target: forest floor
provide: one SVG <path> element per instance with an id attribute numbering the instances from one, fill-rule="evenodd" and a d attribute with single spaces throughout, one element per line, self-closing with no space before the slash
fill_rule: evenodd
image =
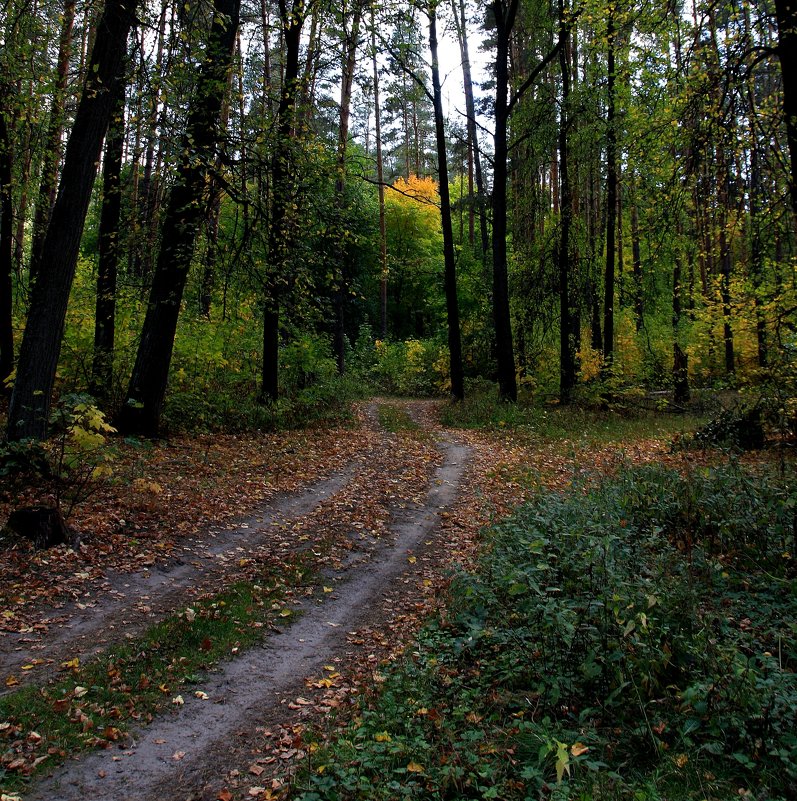
<path id="1" fill-rule="evenodd" d="M 122 451 L 115 466 L 117 479 L 76 508 L 72 524 L 82 535 L 80 545 L 35 553 L 20 544 L 5 553 L 0 569 L 0 689 L 8 698 L 28 687 L 64 686 L 85 665 L 123 643 L 137 643 L 149 628 L 172 615 L 192 623 L 196 609 L 234 582 L 249 581 L 255 588 L 266 572 L 280 585 L 281 600 L 273 604 L 273 621 L 250 623 L 261 630 L 251 646 L 234 644 L 214 667 L 186 684 L 160 685 L 165 700 L 158 713 L 85 734 L 90 753 L 74 754 L 22 722 L 0 722 L 0 733 L 8 797 L 112 800 L 274 798 L 288 788 L 292 771 L 312 758 L 313 746 L 302 733 L 353 713 L 359 691 L 380 682 L 380 669 L 409 645 L 420 623 L 443 603 L 451 570 L 469 566 L 478 549 L 480 528 L 519 504 L 536 485 L 564 488 L 586 473 L 611 471 L 621 464 L 655 461 L 680 462 L 660 439 L 642 439 L 630 443 L 548 442 L 506 433 L 442 429 L 434 402 L 379 400 L 361 405 L 349 428 L 245 437 L 186 438 Z M 84 710 L 95 688 L 78 686 L 52 705 L 92 725 Z M 122 687 L 134 697 L 138 688 Z M 0 522 L 9 508 L 0 506 Z"/>

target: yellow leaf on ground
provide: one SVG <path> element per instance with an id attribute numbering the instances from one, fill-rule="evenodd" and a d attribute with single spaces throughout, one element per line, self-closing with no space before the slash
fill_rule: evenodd
<path id="1" fill-rule="evenodd" d="M 406 770 L 410 773 L 424 773 L 424 767 L 418 763 L 411 761 L 407 766 Z"/>

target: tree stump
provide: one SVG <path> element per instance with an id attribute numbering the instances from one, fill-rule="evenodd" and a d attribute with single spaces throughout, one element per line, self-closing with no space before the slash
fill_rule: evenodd
<path id="1" fill-rule="evenodd" d="M 22 508 L 12 512 L 6 524 L 6 529 L 11 531 L 23 538 L 30 540 L 36 549 L 46 549 L 61 544 L 71 542 L 73 538 L 64 520 L 60 510 L 54 507 L 39 506 Z"/>

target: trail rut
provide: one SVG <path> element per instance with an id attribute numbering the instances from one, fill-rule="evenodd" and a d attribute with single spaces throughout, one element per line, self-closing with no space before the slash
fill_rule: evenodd
<path id="1" fill-rule="evenodd" d="M 408 575 L 421 569 L 414 556 L 433 549 L 442 514 L 454 504 L 471 454 L 468 446 L 446 437 L 437 441 L 438 463 L 418 503 L 390 502 L 387 535 L 376 538 L 362 537 L 344 560 L 326 568 L 327 577 L 337 590 L 325 598 L 307 599 L 300 606 L 303 615 L 284 631 L 267 637 L 261 645 L 218 667 L 198 686 L 208 697 L 207 701 L 185 694 L 185 705 L 158 716 L 150 725 L 133 731 L 133 745 L 95 752 L 66 764 L 33 786 L 26 799 L 149 801 L 162 798 L 187 799 L 216 799 L 225 767 L 229 769 L 232 751 L 240 747 L 240 736 L 285 720 L 289 715 L 287 703 L 303 691 L 305 677 L 317 675 L 347 649 L 347 633 L 364 626 L 379 628 L 384 623 L 383 596 L 401 589 Z M 241 535 L 253 536 L 252 525 L 263 531 L 281 516 L 302 517 L 329 499 L 347 483 L 361 479 L 366 493 L 368 482 L 350 466 L 297 496 L 284 499 L 280 506 L 204 544 L 202 555 L 187 557 L 185 562 L 129 581 L 129 592 L 108 598 L 85 615 L 75 617 L 71 629 L 60 634 L 63 638 L 82 630 L 88 637 L 114 609 L 122 610 L 138 592 L 160 597 L 160 606 L 179 606 L 196 577 L 196 562 L 237 547 Z M 375 449 L 395 447 L 393 439 L 380 435 Z M 424 413 L 414 415 L 423 421 Z"/>

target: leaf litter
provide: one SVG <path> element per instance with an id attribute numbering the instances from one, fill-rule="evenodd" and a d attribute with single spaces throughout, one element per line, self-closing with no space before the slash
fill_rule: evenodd
<path id="1" fill-rule="evenodd" d="M 322 620 L 328 635 L 312 666 L 306 658 L 290 668 L 279 698 L 255 703 L 230 723 L 234 736 L 177 749 L 174 735 L 162 735 L 158 718 L 141 738 L 168 751 L 169 770 L 159 780 L 166 789 L 177 780 L 186 798 L 275 798 L 287 792 L 295 766 L 310 758 L 324 730 L 354 714 L 357 697 L 379 685 L 383 667 L 407 648 L 422 621 L 442 606 L 452 566 L 469 567 L 477 551 L 479 528 L 518 505 L 539 484 L 565 489 L 588 468 L 611 471 L 624 462 L 668 459 L 660 441 L 639 442 L 621 452 L 611 446 L 584 448 L 519 441 L 510 436 L 471 431 L 445 434 L 438 427 L 433 403 L 402 401 L 399 405 L 419 424 L 419 431 L 385 432 L 378 427 L 375 403 L 359 408 L 357 428 L 312 436 L 274 435 L 266 439 L 229 437 L 221 443 L 183 442 L 176 448 L 190 457 L 158 452 L 144 470 L 160 491 L 130 483 L 139 494 L 151 492 L 152 499 L 107 493 L 82 512 L 80 527 L 97 526 L 81 549 L 28 555 L 27 567 L 21 553 L 0 571 L 0 590 L 13 616 L 4 615 L 3 624 L 30 666 L 66 670 L 82 657 L 49 644 L 54 627 L 67 625 L 83 606 L 103 614 L 103 598 L 120 591 L 107 581 L 110 570 L 134 583 L 149 567 L 177 562 L 199 569 L 226 525 L 238 518 L 238 534 L 258 532 L 256 518 L 240 523 L 240 512 L 311 486 L 319 476 L 347 478 L 302 514 L 269 520 L 266 535 L 254 542 L 248 536 L 215 551 L 213 580 L 203 587 L 180 587 L 179 606 L 190 610 L 195 599 L 232 577 L 256 576 L 263 563 L 278 564 L 299 549 L 314 558 L 323 579 L 315 600 L 294 599 L 305 614 L 326 599 L 332 605 L 395 550 L 396 526 L 405 515 L 422 536 L 400 556 L 401 565 L 379 577 L 359 607 L 346 607 L 341 620 Z M 228 706 L 242 685 L 256 690 L 264 681 L 256 660 L 233 680 L 226 669 L 176 706 L 168 720 L 183 736 L 191 718 L 172 719 L 205 704 Z M 93 797 L 123 797 L 105 794 L 116 767 L 139 751 L 121 739 L 122 756 L 100 757 L 103 767 L 90 766 Z M 28 737 L 24 746 L 4 755 L 4 769 L 26 772 L 42 755 Z M 438 508 L 432 493 L 447 481 L 434 471 L 455 468 L 456 484 L 445 508 Z M 155 591 L 139 598 L 138 613 L 151 620 L 166 609 Z M 302 650 L 301 619 L 281 636 Z M 85 770 L 81 779 L 63 774 L 55 781 L 72 783 L 81 798 L 88 781 Z M 32 670 L 7 676 L 15 682 L 43 676 Z M 279 665 L 285 650 L 273 645 L 268 662 Z M 124 619 L 113 636 L 123 637 L 136 627 Z M 200 715 L 194 717 L 193 740 L 207 726 Z M 119 520 L 136 533 L 119 531 Z M 154 752 L 155 763 L 168 758 Z"/>

